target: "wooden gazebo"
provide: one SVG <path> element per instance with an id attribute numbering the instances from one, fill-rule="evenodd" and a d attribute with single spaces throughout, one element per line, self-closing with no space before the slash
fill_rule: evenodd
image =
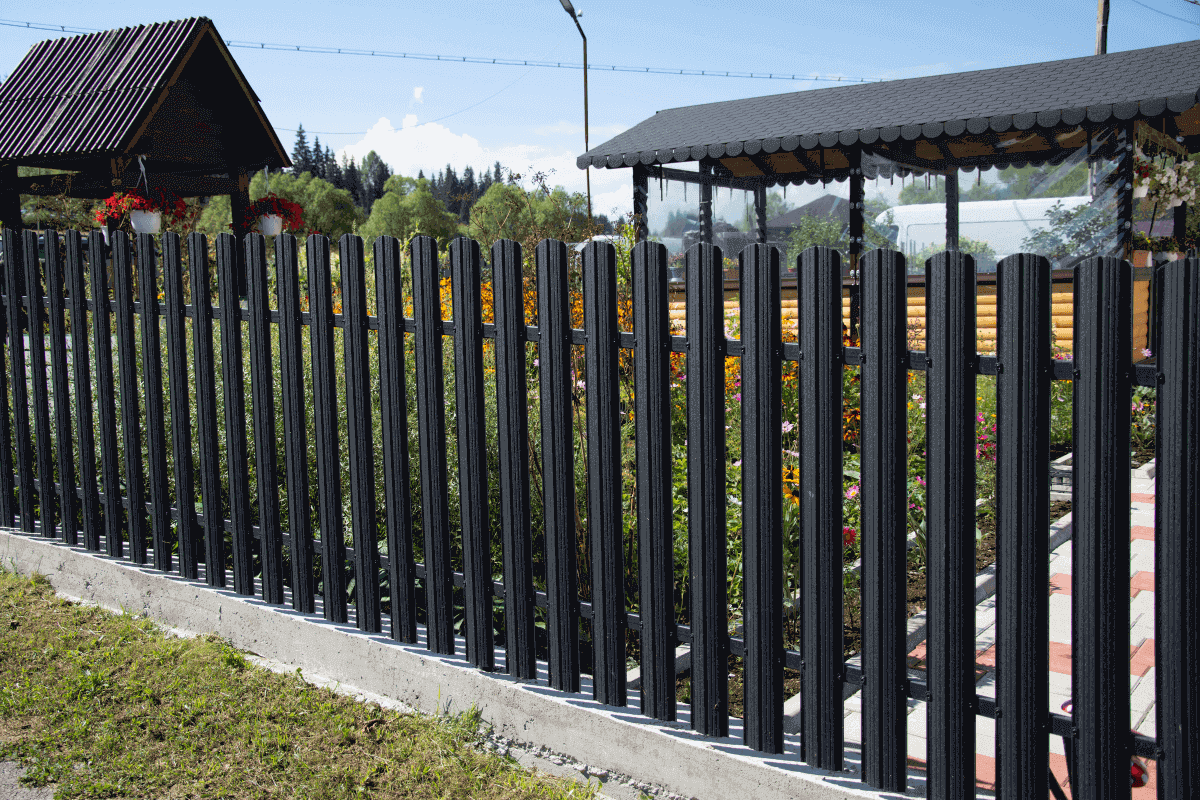
<path id="1" fill-rule="evenodd" d="M 850 269 L 863 248 L 864 179 L 882 176 L 935 173 L 946 176 L 946 246 L 955 248 L 958 242 L 958 174 L 960 170 L 1061 162 L 1083 147 L 1090 163 L 1105 159 L 1118 162 L 1102 189 L 1116 191 L 1121 250 L 1129 257 L 1132 241 L 1134 136 L 1183 155 L 1200 149 L 1200 45 L 1199 41 L 1041 63 L 884 82 L 851 85 L 671 109 L 660 112 L 577 158 L 578 168 L 633 168 L 634 213 L 645 220 L 649 179 L 656 178 L 700 184 L 700 240 L 712 242 L 712 189 L 719 186 L 754 192 L 758 241 L 767 241 L 766 190 L 770 186 L 849 180 Z M 698 172 L 670 167 L 674 162 L 699 162 Z M 1186 206 L 1175 208 L 1180 230 Z"/>
<path id="2" fill-rule="evenodd" d="M 258 99 L 210 20 L 200 17 L 42 41 L 34 46 L 0 87 L 0 218 L 6 227 L 20 228 L 20 195 L 55 195 L 99 199 L 138 185 L 144 170 L 151 189 L 160 188 L 184 197 L 230 195 L 236 233 L 242 233 L 242 212 L 248 204 L 249 175 L 258 169 L 291 167 L 290 160 L 262 110 Z M 64 169 L 66 173 L 18 178 L 18 166 Z"/>

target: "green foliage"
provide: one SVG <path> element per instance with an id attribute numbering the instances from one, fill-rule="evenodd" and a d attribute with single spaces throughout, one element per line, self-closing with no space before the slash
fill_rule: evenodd
<path id="1" fill-rule="evenodd" d="M 1068 210 L 1060 200 L 1048 212 L 1050 228 L 1037 231 L 1022 241 L 1021 251 L 1043 254 L 1059 269 L 1072 265 L 1072 260 L 1098 254 L 1105 243 L 1103 237 L 1108 229 L 1114 229 L 1109 235 L 1115 239 L 1115 222 L 1109 209 L 1086 204 Z"/>
<path id="2" fill-rule="evenodd" d="M 391 176 L 386 185 L 392 187 L 372 205 L 371 214 L 362 230 L 365 248 L 370 249 L 375 238 L 381 235 L 394 236 L 406 244 L 417 234 L 427 235 L 437 239 L 440 247 L 446 247 L 451 239 L 459 233 L 457 219 L 445 210 L 444 205 L 432 195 L 428 181 L 423 178 L 411 184 L 412 179 Z"/>
<path id="3" fill-rule="evenodd" d="M 997 262 L 997 255 L 995 249 L 986 241 L 976 240 L 960 235 L 959 240 L 959 251 L 970 254 L 975 258 L 977 271 L 989 271 L 994 269 Z M 946 249 L 944 241 L 940 243 L 928 244 L 908 260 L 910 273 L 924 273 L 926 261 L 934 255 Z"/>
<path id="4" fill-rule="evenodd" d="M 998 171 L 999 183 L 978 183 L 971 179 L 973 173 L 960 173 L 960 202 L 1027 198 L 1032 197 L 1062 197 L 1079 195 L 1085 190 L 1087 183 L 1087 163 L 1079 163 L 1072 168 L 1064 175 L 1054 178 L 1060 167 L 1048 164 L 1005 168 Z M 922 177 L 918 177 L 901 190 L 898 205 L 915 204 L 944 203 L 946 199 L 944 178 L 935 175 L 931 177 L 928 190 Z"/>
<path id="5" fill-rule="evenodd" d="M 62 231 L 70 228 L 85 231 L 96 227 L 94 216 L 95 210 L 101 205 L 101 201 L 68 197 L 64 194 L 46 196 L 36 195 L 20 195 L 23 225 L 30 227 L 50 228 Z M 48 169 L 18 166 L 17 171 L 19 177 L 29 177 L 44 175 L 65 174 L 64 170 Z M 2 220 L 3 223 L 10 226 L 15 222 L 11 220 Z"/>
<path id="6" fill-rule="evenodd" d="M 538 241 L 544 238 L 553 238 L 568 242 L 579 242 L 599 233 L 599 227 L 587 219 L 586 197 L 580 193 L 569 194 L 559 186 L 551 190 L 543 183 L 532 190 L 527 190 L 510 178 L 509 183 L 493 183 L 471 210 L 468 234 L 486 250 L 498 239 L 511 239 L 521 243 L 526 257 L 530 260 Z"/>

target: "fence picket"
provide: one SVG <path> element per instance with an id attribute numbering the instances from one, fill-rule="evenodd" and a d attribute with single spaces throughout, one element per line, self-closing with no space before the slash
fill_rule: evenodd
<path id="1" fill-rule="evenodd" d="M 1195 666 L 1200 657 L 1200 591 L 1197 587 L 1195 570 L 1200 563 L 1200 463 L 1193 452 L 1200 433 L 1200 260 L 1193 258 L 1168 264 L 1162 271 L 1163 294 L 1161 352 L 1157 352 L 1161 383 L 1158 392 L 1155 531 L 1155 606 L 1156 724 L 1163 750 L 1157 764 L 1158 798 L 1195 797 L 1200 790 L 1200 675 Z"/>
<path id="2" fill-rule="evenodd" d="M 248 596 L 254 595 L 253 533 L 251 528 L 245 402 L 244 358 L 242 344 L 241 309 L 238 291 L 241 260 L 239 243 L 233 234 L 220 233 L 216 245 L 220 318 L 222 376 L 226 441 L 226 464 L 228 479 L 228 503 L 232 531 L 234 586 L 236 592 Z"/>
<path id="3" fill-rule="evenodd" d="M 277 477 L 277 448 L 273 367 L 270 336 L 270 305 L 265 238 L 261 233 L 247 234 L 246 246 L 247 298 L 253 422 L 262 579 L 262 593 L 265 603 L 280 604 L 284 602 L 284 585 L 280 505 Z"/>
<path id="4" fill-rule="evenodd" d="M 36 440 L 36 456 L 38 509 L 42 535 L 51 538 L 55 536 L 57 504 L 57 492 L 54 485 L 51 426 L 50 422 L 45 340 L 45 311 L 41 260 L 39 254 L 37 230 L 26 230 L 25 235 L 24 259 L 27 320 L 29 343 L 29 378 L 32 389 L 34 428 Z"/>
<path id="5" fill-rule="evenodd" d="M 997 433 L 996 539 L 997 543 L 997 704 L 1004 712 L 996 721 L 999 797 L 1015 800 L 1045 795 L 1049 765 L 1049 739 L 1043 720 L 1049 704 L 1048 642 L 1049 638 L 1049 497 L 1051 361 L 1051 266 L 1047 258 L 1018 254 L 1001 260 L 998 265 L 998 360 L 1002 366 L 996 379 Z"/>
<path id="6" fill-rule="evenodd" d="M 141 329 L 143 390 L 145 395 L 148 469 L 151 509 L 150 514 L 153 548 L 153 562 L 156 569 L 170 571 L 172 558 L 170 547 L 171 515 L 166 458 L 165 413 L 162 380 L 161 347 L 158 294 L 158 275 L 156 245 L 152 234 L 137 234 L 139 289 L 141 305 Z"/>
<path id="7" fill-rule="evenodd" d="M 573 448 L 571 362 L 572 332 L 569 313 L 568 258 L 566 244 L 546 238 L 537 245 L 534 256 L 538 272 L 538 296 L 540 404 L 546 566 L 548 662 L 550 687 L 572 693 L 580 691 L 578 577 L 575 539 L 574 454 Z"/>
<path id="8" fill-rule="evenodd" d="M 86 275 L 84 262 L 82 237 L 78 231 L 66 231 L 66 247 L 65 277 L 70 314 L 71 360 L 75 408 L 75 430 L 78 444 L 77 457 L 79 484 L 82 490 L 79 505 L 85 549 L 92 551 L 99 551 L 102 526 L 98 493 L 98 475 L 96 464 L 91 363 L 87 318 Z M 90 236 L 87 248 L 89 262 L 93 257 L 103 261 L 105 245 L 102 234 L 95 230 Z M 0 447 L 5 446 L 0 436 Z"/>
<path id="9" fill-rule="evenodd" d="M 174 457 L 175 504 L 177 511 L 177 550 L 179 575 L 195 579 L 198 574 L 197 556 L 198 550 L 194 471 L 191 430 L 186 338 L 185 307 L 179 234 L 167 231 L 163 236 L 163 286 L 168 358 L 168 385 L 170 394 L 171 438 Z"/>
<path id="10" fill-rule="evenodd" d="M 408 438 L 407 387 L 404 359 L 404 307 L 402 288 L 401 243 L 393 236 L 379 236 L 374 242 L 374 258 L 377 280 L 377 313 L 378 317 L 383 463 L 386 511 L 391 613 L 391 637 L 398 641 L 415 643 L 417 639 L 416 573 L 414 560 Z"/>
<path id="11" fill-rule="evenodd" d="M 503 554 L 504 602 L 506 646 L 506 665 L 508 674 L 525 679 L 536 678 L 532 545 L 530 529 L 530 485 L 529 462 L 528 395 L 526 368 L 526 334 L 523 289 L 523 256 L 520 244 L 509 239 L 494 242 L 491 252 L 495 331 L 495 363 L 500 473 L 500 512 Z"/>
<path id="12" fill-rule="evenodd" d="M 1130 552 L 1130 369 L 1132 301 L 1132 275 L 1129 263 L 1110 257 L 1087 258 L 1075 271 L 1075 308 L 1090 310 L 1076 316 L 1074 348 L 1074 412 L 1072 591 L 1072 683 L 1073 719 L 1078 732 L 1073 794 L 1075 798 L 1129 797 L 1130 721 L 1129 666 L 1130 605 L 1128 596 Z"/>
<path id="13" fill-rule="evenodd" d="M 672 480 L 670 373 L 671 335 L 668 310 L 667 249 L 660 243 L 640 242 L 632 252 L 633 326 L 637 344 L 634 353 L 635 426 L 637 482 L 638 565 L 641 633 L 641 713 L 659 720 L 676 720 L 676 688 L 675 651 L 677 644 L 675 610 Z"/>
<path id="14" fill-rule="evenodd" d="M 381 631 L 379 573 L 372 422 L 372 392 L 368 356 L 368 338 L 364 256 L 362 238 L 346 233 L 340 240 L 340 258 L 342 282 L 344 356 L 352 533 L 354 545 L 355 597 L 355 618 L 358 629 L 373 633 Z"/>
<path id="15" fill-rule="evenodd" d="M 96 231 L 90 238 L 89 261 L 93 310 L 92 318 L 93 338 L 96 349 L 96 374 L 101 454 L 101 467 L 104 491 L 104 526 L 106 555 L 120 558 L 123 554 L 124 511 L 120 485 L 120 471 L 116 418 L 115 383 L 110 289 L 107 266 L 115 256 Z M 214 430 L 213 440 L 215 445 L 216 438 Z"/>
<path id="16" fill-rule="evenodd" d="M 742 435 L 742 457 L 745 670 L 744 675 L 744 740 L 748 748 L 767 753 L 783 753 L 783 598 L 784 594 L 781 479 L 782 467 L 781 407 L 782 359 L 780 268 L 779 250 L 764 244 L 748 245 L 740 254 L 741 387 L 743 420 Z"/>
<path id="17" fill-rule="evenodd" d="M 302 320 L 300 304 L 300 284 L 298 268 L 298 245 L 294 234 L 284 234 L 277 238 L 276 270 L 279 312 L 281 401 L 284 426 L 285 462 L 289 516 L 292 605 L 294 610 L 312 614 L 315 610 L 314 540 L 311 522 L 307 431 L 302 346 Z"/>
<path id="18" fill-rule="evenodd" d="M 799 415 L 800 544 L 802 629 L 801 648 L 805 665 L 802 688 L 802 747 L 807 764 L 823 769 L 840 770 L 843 764 L 842 689 L 843 672 L 842 483 L 842 388 L 843 382 L 841 281 L 842 265 L 839 251 L 823 247 L 807 248 L 797 260 L 797 289 L 800 359 L 798 372 L 800 390 Z"/>
<path id="19" fill-rule="evenodd" d="M 906 369 L 906 262 L 901 252 L 874 250 L 865 254 L 862 260 L 861 481 L 861 579 L 863 688 L 862 692 L 863 782 L 880 790 L 903 792 L 906 784 L 907 750 L 907 708 L 904 684 L 906 677 L 906 583 L 907 473 L 896 466 L 907 463 Z"/>
<path id="20" fill-rule="evenodd" d="M 489 523 L 486 453 L 485 402 L 483 371 L 481 287 L 481 255 L 477 241 L 459 236 L 449 246 L 452 296 L 452 313 L 455 324 L 454 347 L 460 518 L 463 556 L 466 658 L 480 669 L 494 669 L 494 651 L 491 615 L 492 593 L 491 539 Z"/>
<path id="21" fill-rule="evenodd" d="M 616 280 L 617 267 L 615 247 L 609 242 L 590 242 L 583 250 L 583 308 L 587 344 L 585 348 L 588 502 L 588 521 L 592 576 L 593 698 L 607 705 L 626 706 L 627 700 L 625 646 L 626 624 L 623 547 L 624 529 L 621 511 L 621 460 L 618 369 L 618 326 Z"/>
<path id="22" fill-rule="evenodd" d="M 686 324 L 688 355 L 687 407 L 688 513 L 691 614 L 691 727 L 704 735 L 723 737 L 728 735 L 728 678 L 726 481 L 724 432 L 725 422 L 725 346 L 723 304 L 723 259 L 721 249 L 708 244 L 693 245 L 685 255 L 687 295 Z"/>
<path id="23" fill-rule="evenodd" d="M 9 357 L 11 372 L 12 405 L 17 477 L 17 489 L 21 530 L 32 534 L 35 528 L 34 509 L 33 447 L 30 427 L 28 387 L 26 374 L 25 339 L 25 311 L 23 305 L 23 290 L 24 252 L 28 245 L 29 235 L 14 234 L 6 237 L 5 245 L 6 261 L 6 293 L 8 300 L 8 325 Z M 34 257 L 36 257 L 36 231 L 34 235 Z"/>
<path id="24" fill-rule="evenodd" d="M 337 429 L 336 377 L 334 371 L 334 329 L 329 240 L 322 235 L 309 235 L 307 242 L 308 287 L 310 306 L 310 337 L 312 358 L 315 442 L 318 472 L 318 504 L 322 566 L 323 610 L 325 619 L 335 622 L 347 622 L 346 571 L 340 453 L 342 448 Z"/>
<path id="25" fill-rule="evenodd" d="M 202 526 L 205 545 L 205 578 L 208 586 L 226 586 L 226 559 L 223 498 L 219 470 L 217 407 L 213 337 L 213 312 L 211 292 L 211 269 L 209 261 L 207 239 L 203 234 L 191 233 L 188 239 L 193 317 L 193 345 L 197 388 L 198 448 L 201 482 L 201 495 L 204 517 Z"/>
<path id="26" fill-rule="evenodd" d="M 8 527 L 13 526 L 17 511 L 13 456 L 14 451 L 13 432 L 10 421 L 9 409 L 17 407 L 10 400 L 8 366 L 12 364 L 13 352 L 16 348 L 10 325 L 11 318 L 16 312 L 12 293 L 9 288 L 8 275 L 13 272 L 18 250 L 19 234 L 10 229 L 3 229 L 0 233 L 3 238 L 5 257 L 3 265 L 4 273 L 0 278 L 0 284 L 5 294 L 5 303 L 0 304 L 0 332 L 8 348 L 0 347 L 0 400 L 3 404 L 3 409 L 0 413 L 0 526 Z"/>
<path id="27" fill-rule="evenodd" d="M 423 519 L 428 648 L 436 653 L 451 654 L 455 652 L 447 477 L 442 319 L 436 239 L 417 235 L 410 244 L 415 331 L 414 341 L 417 393 L 422 515 Z"/>
<path id="28" fill-rule="evenodd" d="M 974 642 L 975 638 L 974 571 L 975 557 L 975 400 L 976 274 L 974 258 L 955 250 L 934 254 L 927 269 L 926 306 L 929 311 L 927 330 L 927 441 L 939 444 L 927 450 L 927 517 L 928 698 L 927 709 L 929 738 L 928 797 L 942 800 L 961 798 L 975 792 Z"/>
<path id="29" fill-rule="evenodd" d="M 113 231 L 113 289 L 116 305 L 118 364 L 120 381 L 121 421 L 124 466 L 125 498 L 120 497 L 119 488 L 116 493 L 117 505 L 125 504 L 130 559 L 136 564 L 145 564 L 147 547 L 144 484 L 144 468 L 141 456 L 141 430 L 137 354 L 133 301 L 131 248 L 128 236 L 122 231 Z"/>
<path id="30" fill-rule="evenodd" d="M 71 426 L 71 408 L 68 373 L 65 310 L 64 264 L 60 249 L 60 239 L 57 231 L 46 230 L 46 290 L 49 306 L 47 314 L 50 339 L 51 363 L 51 380 L 53 401 L 58 479 L 58 501 L 62 540 L 69 545 L 78 545 L 78 498 L 76 494 L 75 456 Z"/>

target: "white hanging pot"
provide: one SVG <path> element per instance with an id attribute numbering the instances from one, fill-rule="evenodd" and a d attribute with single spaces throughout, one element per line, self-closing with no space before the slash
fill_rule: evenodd
<path id="1" fill-rule="evenodd" d="M 259 224 L 260 232 L 266 236 L 276 236 L 282 233 L 282 225 L 283 221 L 281 215 L 263 215 L 259 217 Z"/>
<path id="2" fill-rule="evenodd" d="M 1148 192 L 1148 184 L 1144 183 L 1136 183 L 1133 188 L 1133 195 L 1134 199 L 1146 197 Z"/>
<path id="3" fill-rule="evenodd" d="M 162 215 L 160 211 L 144 211 L 134 210 L 130 212 L 131 220 L 131 224 L 135 233 L 140 233 L 159 234 L 161 227 L 161 221 Z"/>

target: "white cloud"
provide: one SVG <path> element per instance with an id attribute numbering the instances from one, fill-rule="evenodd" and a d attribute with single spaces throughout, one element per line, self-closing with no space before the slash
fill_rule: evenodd
<path id="1" fill-rule="evenodd" d="M 523 176 L 526 188 L 532 187 L 531 176 L 542 172 L 549 187 L 560 185 L 570 192 L 586 192 L 586 174 L 574 164 L 578 152 L 572 149 L 527 143 L 487 146 L 468 134 L 459 134 L 436 122 L 420 123 L 414 113 L 404 116 L 401 129 L 396 129 L 388 118 L 380 118 L 359 141 L 338 151 L 359 161 L 373 149 L 396 173 L 415 177 L 421 169 L 428 176 L 450 165 L 460 174 L 468 164 L 479 173 L 490 170 L 496 161 L 506 168 Z M 623 215 L 632 209 L 631 170 L 592 169 L 591 176 L 594 214 Z"/>
<path id="2" fill-rule="evenodd" d="M 423 103 L 423 93 L 424 87 L 418 86 L 414 88 L 413 93 L 413 97 L 415 101 L 419 103 Z"/>

